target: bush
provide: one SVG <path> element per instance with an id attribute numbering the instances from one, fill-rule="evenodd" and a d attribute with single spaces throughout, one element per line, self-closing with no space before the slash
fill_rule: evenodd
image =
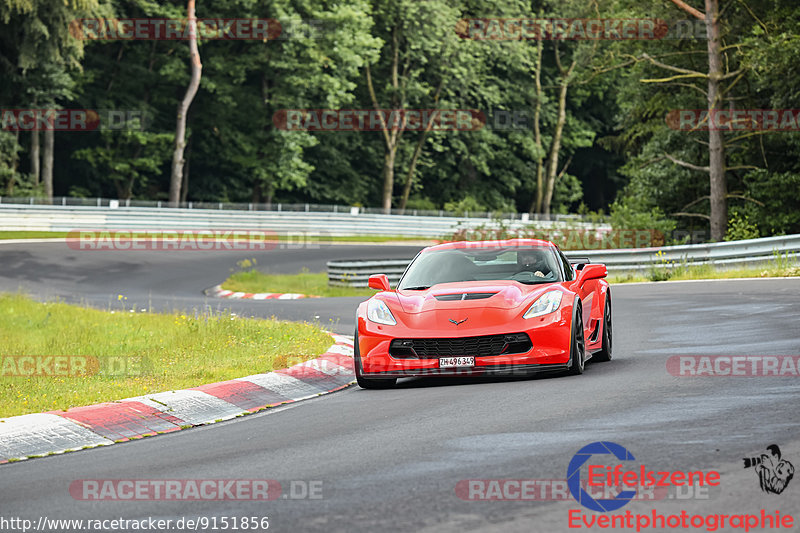
<path id="1" fill-rule="evenodd" d="M 750 218 L 748 214 L 742 214 L 737 210 L 733 210 L 728 222 L 728 226 L 724 241 L 731 241 L 744 240 L 758 238 L 760 234 L 758 227 Z"/>
<path id="2" fill-rule="evenodd" d="M 613 230 L 650 230 L 664 235 L 666 244 L 672 244 L 672 233 L 676 227 L 675 221 L 667 218 L 659 207 L 648 207 L 641 201 L 632 197 L 625 197 L 614 201 L 610 207 L 610 222 Z"/>

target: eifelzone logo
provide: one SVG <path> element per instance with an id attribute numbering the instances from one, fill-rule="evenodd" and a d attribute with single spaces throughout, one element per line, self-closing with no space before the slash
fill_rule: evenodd
<path id="1" fill-rule="evenodd" d="M 782 458 L 782 454 L 778 445 L 773 444 L 767 447 L 769 454 L 763 454 L 759 457 L 754 457 L 744 458 L 744 469 L 753 468 L 758 476 L 760 487 L 763 492 L 774 494 L 781 494 L 785 489 L 793 477 L 794 473 L 794 466 L 788 461 Z"/>
<path id="2" fill-rule="evenodd" d="M 625 447 L 612 442 L 602 441 L 592 443 L 580 449 L 573 457 L 568 466 L 567 475 L 567 483 L 571 494 L 578 503 L 594 511 L 601 512 L 614 511 L 624 506 L 636 496 L 636 490 L 627 490 L 619 492 L 615 497 L 595 500 L 582 486 L 580 468 L 595 455 L 609 454 L 614 456 L 620 461 L 634 461 L 635 457 Z"/>

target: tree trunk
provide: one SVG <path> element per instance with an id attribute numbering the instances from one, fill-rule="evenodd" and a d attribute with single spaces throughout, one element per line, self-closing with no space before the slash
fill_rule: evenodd
<path id="1" fill-rule="evenodd" d="M 394 166 L 396 154 L 396 145 L 387 148 L 385 155 L 383 173 L 384 182 L 383 195 L 383 203 L 382 205 L 384 212 L 389 213 L 391 209 L 392 195 L 394 183 Z"/>
<path id="2" fill-rule="evenodd" d="M 15 133 L 15 145 L 11 157 L 10 173 L 6 191 L 7 196 L 13 196 L 16 182 L 16 179 L 19 162 L 19 158 L 18 154 L 20 130 L 16 128 Z"/>
<path id="3" fill-rule="evenodd" d="M 30 172 L 34 186 L 38 186 L 40 181 L 40 140 L 39 131 L 33 130 L 35 131 L 31 131 L 31 140 L 30 163 Z"/>
<path id="4" fill-rule="evenodd" d="M 417 163 L 423 147 L 428 130 L 426 129 L 421 134 L 412 156 L 405 182 L 402 196 L 399 208 L 401 211 L 401 215 L 405 213 L 406 206 L 408 201 Z"/>
<path id="5" fill-rule="evenodd" d="M 186 152 L 185 163 L 183 171 L 182 183 L 180 197 L 180 203 L 185 204 L 188 197 L 189 180 L 190 164 L 191 153 L 192 147 L 192 141 L 190 137 L 187 147 Z"/>
<path id="6" fill-rule="evenodd" d="M 382 206 L 384 212 L 389 213 L 391 209 L 394 180 L 394 167 L 396 151 L 404 128 L 384 123 L 382 131 L 385 144 L 385 153 L 384 166 L 382 174 L 383 181 Z M 398 91 L 400 87 L 399 76 L 399 39 L 397 33 L 396 25 L 392 31 L 392 62 L 391 67 L 392 109 L 405 109 L 405 100 L 399 101 Z M 380 111 L 376 93 L 373 86 L 370 65 L 366 64 L 365 71 L 367 86 L 371 101 L 376 111 Z"/>
<path id="7" fill-rule="evenodd" d="M 560 89 L 558 105 L 559 107 L 558 117 L 555 130 L 553 136 L 549 158 L 548 162 L 546 190 L 543 200 L 542 211 L 545 215 L 549 215 L 554 188 L 556 179 L 558 175 L 558 161 L 563 130 L 566 120 L 566 103 L 569 81 L 567 76 L 563 76 Z"/>
<path id="8" fill-rule="evenodd" d="M 52 203 L 53 197 L 53 178 L 54 156 L 54 128 L 51 126 L 44 130 L 44 146 L 42 162 L 42 180 L 44 184 L 44 193 L 48 203 Z"/>
<path id="9" fill-rule="evenodd" d="M 720 128 L 709 128 L 710 205 L 710 241 L 722 241 L 726 234 L 728 218 L 727 211 L 727 187 L 725 169 L 725 159 L 723 133 Z M 716 111 L 721 108 L 720 87 L 720 80 L 723 74 L 719 20 L 719 9 L 718 0 L 705 0 L 705 17 L 708 39 L 707 43 L 709 67 L 708 86 L 708 100 L 709 116 L 713 116 Z"/>
<path id="10" fill-rule="evenodd" d="M 201 78 L 202 67 L 197 42 L 197 23 L 195 15 L 195 0 L 188 0 L 187 7 L 189 30 L 189 42 L 191 62 L 191 80 L 184 97 L 178 107 L 176 132 L 170 184 L 169 201 L 171 205 L 177 207 L 180 201 L 184 158 L 186 123 L 186 117 L 190 106 L 197 92 Z"/>
<path id="11" fill-rule="evenodd" d="M 422 151 L 426 137 L 433 125 L 433 114 L 425 126 L 413 153 L 406 179 L 400 206 L 401 213 L 405 212 L 406 205 L 409 197 L 417 163 Z M 438 108 L 438 103 L 444 84 L 444 77 L 440 82 L 434 97 L 434 108 Z"/>
<path id="12" fill-rule="evenodd" d="M 543 39 L 537 40 L 537 57 L 534 76 L 536 93 L 536 102 L 534 110 L 534 141 L 537 152 L 536 165 L 536 186 L 535 199 L 529 210 L 530 212 L 541 213 L 544 194 L 543 172 L 544 166 L 543 150 L 540 127 L 543 92 L 541 82 L 542 57 L 543 53 Z"/>

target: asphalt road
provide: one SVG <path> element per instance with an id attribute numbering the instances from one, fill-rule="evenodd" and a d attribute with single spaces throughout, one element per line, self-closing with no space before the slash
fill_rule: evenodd
<path id="1" fill-rule="evenodd" d="M 257 268 L 268 273 L 295 273 L 306 267 L 310 272 L 325 272 L 327 260 L 346 259 L 412 259 L 422 246 L 333 245 L 317 244 L 312 247 L 294 248 L 285 243 L 270 251 L 112 251 L 74 250 L 61 243 L 10 244 L 0 242 L 0 291 L 11 292 L 21 291 L 43 299 L 59 298 L 69 302 L 81 303 L 105 309 L 128 308 L 163 310 L 227 309 L 240 314 L 261 317 L 277 316 L 290 320 L 316 321 L 337 333 L 352 335 L 355 325 L 355 307 L 365 298 L 333 298 L 290 301 L 276 300 L 254 301 L 210 298 L 204 296 L 203 290 L 220 283 L 236 270 L 240 261 L 255 259 Z M 123 302 L 117 298 L 120 294 L 127 298 Z"/>
<path id="2" fill-rule="evenodd" d="M 616 513 L 739 513 L 779 512 L 800 518 L 800 480 L 794 479 L 781 495 L 762 493 L 754 470 L 742 468 L 742 457 L 759 456 L 768 444 L 779 444 L 785 458 L 800 467 L 800 417 L 796 408 L 800 383 L 797 377 L 678 378 L 665 371 L 670 355 L 800 355 L 800 279 L 614 285 L 615 353 L 612 362 L 588 365 L 584 376 L 471 381 L 405 380 L 394 390 L 368 391 L 353 387 L 332 395 L 237 420 L 117 445 L 0 466 L 0 517 L 98 519 L 269 517 L 270 531 L 569 531 L 569 513 L 584 511 L 583 517 L 597 516 L 573 501 L 464 501 L 455 494 L 458 481 L 474 479 L 564 479 L 570 458 L 584 445 L 601 439 L 623 445 L 649 470 L 720 471 L 722 484 L 690 499 L 632 502 Z M 156 307 L 207 305 L 199 290 L 219 282 L 238 258 L 184 254 L 94 255 L 66 251 L 55 245 L 0 245 L 0 291 L 21 287 L 38 297 L 60 296 L 104 307 L 120 293 L 155 302 Z M 322 482 L 321 499 L 278 499 L 272 502 L 77 501 L 70 496 L 69 483 L 79 479 L 267 479 L 279 480 L 287 493 L 291 482 Z M 357 298 L 326 302 L 224 302 L 263 317 L 338 319 L 337 328 L 348 334 Z M 285 272 L 321 264 L 323 257 L 407 257 L 413 249 L 334 246 L 327 250 L 279 250 L 258 263 Z"/>

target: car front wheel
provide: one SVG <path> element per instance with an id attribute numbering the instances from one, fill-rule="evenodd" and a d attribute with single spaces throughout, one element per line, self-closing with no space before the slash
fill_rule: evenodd
<path id="1" fill-rule="evenodd" d="M 576 305 L 573 310 L 572 331 L 572 339 L 570 349 L 570 365 L 567 371 L 568 375 L 579 375 L 583 373 L 585 361 L 585 342 L 583 329 L 582 314 L 580 306 Z"/>
<path id="2" fill-rule="evenodd" d="M 360 350 L 357 329 L 354 336 L 354 367 L 357 383 L 361 388 L 368 389 L 385 389 L 393 387 L 396 383 L 396 378 L 367 378 L 363 376 L 363 370 L 361 364 Z"/>

